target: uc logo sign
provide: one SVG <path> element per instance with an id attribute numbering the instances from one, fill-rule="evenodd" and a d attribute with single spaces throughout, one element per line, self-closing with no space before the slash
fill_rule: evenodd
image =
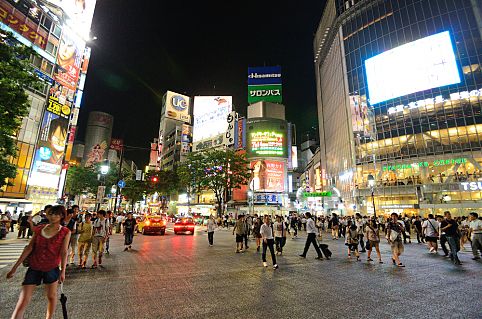
<path id="1" fill-rule="evenodd" d="M 186 110 L 187 106 L 187 103 L 184 97 L 177 95 L 176 95 L 171 98 L 171 103 L 174 108 L 179 111 L 183 111 Z"/>

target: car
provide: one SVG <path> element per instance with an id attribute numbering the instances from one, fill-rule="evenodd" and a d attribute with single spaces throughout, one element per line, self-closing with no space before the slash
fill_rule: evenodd
<path id="1" fill-rule="evenodd" d="M 149 215 L 151 216 L 146 216 L 137 224 L 138 232 L 140 232 L 144 235 L 148 234 L 149 233 L 159 233 L 164 236 L 166 229 L 167 221 L 162 216 L 154 215 Z"/>
<path id="2" fill-rule="evenodd" d="M 190 232 L 192 236 L 194 234 L 195 226 L 194 220 L 191 218 L 180 218 L 175 222 L 174 227 L 174 233 L 177 234 L 181 233 Z"/>

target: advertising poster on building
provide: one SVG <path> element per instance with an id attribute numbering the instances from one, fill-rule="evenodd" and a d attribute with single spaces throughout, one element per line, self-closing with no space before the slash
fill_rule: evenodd
<path id="1" fill-rule="evenodd" d="M 271 66 L 269 67 L 248 67 L 248 102 L 251 104 L 262 101 L 278 103 L 282 103 L 282 87 L 281 66 Z"/>
<path id="2" fill-rule="evenodd" d="M 43 0 L 49 9 L 60 16 L 63 16 L 68 25 L 86 40 L 89 39 L 89 34 L 96 4 L 96 0 Z M 66 16 L 62 13 L 65 12 Z M 54 4 L 52 6 L 48 4 Z"/>
<path id="3" fill-rule="evenodd" d="M 79 77 L 79 71 L 81 66 L 83 54 L 84 54 L 85 42 L 68 28 L 64 28 L 58 49 L 56 70 L 54 76 L 55 80 L 65 86 L 75 91 Z"/>
<path id="4" fill-rule="evenodd" d="M 166 91 L 164 103 L 165 105 L 165 117 L 168 118 L 189 123 L 191 122 L 189 111 L 190 113 L 190 98 L 187 96 L 170 91 Z"/>
<path id="5" fill-rule="evenodd" d="M 116 150 L 117 151 L 121 151 L 123 147 L 123 141 L 122 139 L 112 138 L 111 141 L 110 145 L 110 149 Z"/>
<path id="6" fill-rule="evenodd" d="M 187 124 L 183 124 L 182 126 L 181 135 L 181 148 L 180 153 L 182 158 L 184 158 L 190 152 L 192 144 L 192 126 Z"/>
<path id="7" fill-rule="evenodd" d="M 244 149 L 246 145 L 245 134 L 245 128 L 246 120 L 243 118 L 239 119 L 238 118 L 237 127 L 237 138 L 235 142 L 235 148 L 238 149 Z"/>
<path id="8" fill-rule="evenodd" d="M 208 139 L 212 139 L 220 135 L 224 135 L 227 129 L 227 118 L 232 110 L 232 96 L 194 96 L 194 105 L 193 114 L 194 118 L 193 129 L 193 141 L 194 143 Z"/>
<path id="9" fill-rule="evenodd" d="M 234 112 L 230 112 L 232 113 L 228 114 L 227 121 L 227 126 L 226 131 L 224 137 L 224 145 L 227 146 L 231 146 L 235 144 L 236 136 L 237 121 L 238 119 L 238 113 Z"/>
<path id="10" fill-rule="evenodd" d="M 90 60 L 91 52 L 91 48 L 89 47 L 85 47 L 82 62 L 81 69 L 82 73 L 87 73 L 88 67 Z"/>
<path id="11" fill-rule="evenodd" d="M 15 0 L 17 6 L 23 6 L 23 10 L 28 13 L 29 19 L 19 10 L 12 5 L 5 1 L 0 1 L 0 22 L 8 26 L 17 32 L 23 37 L 43 49 L 46 48 L 48 32 L 43 29 L 38 27 L 38 17 L 40 13 L 40 9 L 33 4 L 25 1 L 20 2 Z"/>
<path id="12" fill-rule="evenodd" d="M 30 177 L 28 181 L 28 185 L 52 188 L 57 188 L 62 167 L 62 163 L 67 139 L 67 133 L 69 121 L 65 118 L 47 111 L 46 111 L 42 121 L 36 150 Z"/>
<path id="13" fill-rule="evenodd" d="M 50 88 L 47 106 L 47 111 L 67 119 L 70 117 L 72 104 L 74 91 L 65 86 L 55 82 L 53 86 Z"/>
<path id="14" fill-rule="evenodd" d="M 277 157 L 288 158 L 287 127 L 287 122 L 282 120 L 272 119 L 248 119 L 246 124 L 247 150 L 247 157 Z"/>
<path id="15" fill-rule="evenodd" d="M 284 192 L 285 163 L 281 161 L 265 160 L 256 160 L 251 162 L 250 166 L 253 171 L 252 179 L 250 185 L 254 191 L 259 192 Z"/>

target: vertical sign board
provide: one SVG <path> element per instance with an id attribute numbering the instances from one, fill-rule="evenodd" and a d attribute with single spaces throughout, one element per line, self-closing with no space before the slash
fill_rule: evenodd
<path id="1" fill-rule="evenodd" d="M 281 66 L 272 66 L 270 67 L 248 67 L 248 102 L 251 104 L 262 101 L 278 103 L 282 103 L 282 89 Z"/>
<path id="2" fill-rule="evenodd" d="M 226 131 L 224 135 L 224 145 L 229 147 L 235 144 L 236 134 L 236 127 L 238 118 L 238 114 L 236 112 L 232 112 L 228 114 L 227 119 L 227 127 Z"/>

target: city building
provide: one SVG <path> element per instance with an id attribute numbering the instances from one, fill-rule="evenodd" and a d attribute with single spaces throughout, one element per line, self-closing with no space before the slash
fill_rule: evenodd
<path id="1" fill-rule="evenodd" d="M 167 91 L 163 98 L 160 123 L 158 143 L 159 160 L 158 167 L 162 170 L 174 170 L 179 162 L 184 159 L 191 150 L 192 144 L 191 108 L 190 97 L 170 91 Z"/>
<path id="2" fill-rule="evenodd" d="M 89 113 L 86 130 L 85 137 L 84 151 L 82 161 L 82 165 L 87 166 L 91 166 L 108 158 L 109 151 L 111 146 L 112 132 L 114 123 L 114 119 L 112 115 L 102 112 L 94 111 Z"/>
<path id="3" fill-rule="evenodd" d="M 482 109 L 482 29 L 480 1 L 460 0 L 427 0 L 423 1 L 401 0 L 361 0 L 357 1 L 328 0 L 314 40 L 314 61 L 316 77 L 320 140 L 320 174 L 322 190 L 337 192 L 337 199 L 325 207 L 326 212 L 337 209 L 344 214 L 359 211 L 365 214 L 387 214 L 395 212 L 407 215 L 437 213 L 449 210 L 456 216 L 465 215 L 471 210 L 482 210 Z"/>
<path id="4" fill-rule="evenodd" d="M 37 90 L 25 89 L 31 103 L 29 113 L 24 119 L 16 137 L 19 154 L 12 162 L 17 166 L 17 177 L 10 181 L 14 186 L 7 186 L 0 190 L 0 210 L 8 209 L 22 211 L 38 210 L 46 204 L 55 203 L 60 196 L 66 169 L 64 162 L 67 155 L 71 153 L 90 55 L 90 49 L 86 44 L 89 39 L 89 33 L 96 2 L 95 0 L 86 1 L 83 10 L 79 12 L 64 1 L 52 0 L 31 1 L 27 0 L 0 0 L 0 29 L 11 33 L 20 43 L 32 47 L 38 55 L 31 57 L 31 63 L 35 68 L 35 72 L 43 82 L 43 86 Z"/>

